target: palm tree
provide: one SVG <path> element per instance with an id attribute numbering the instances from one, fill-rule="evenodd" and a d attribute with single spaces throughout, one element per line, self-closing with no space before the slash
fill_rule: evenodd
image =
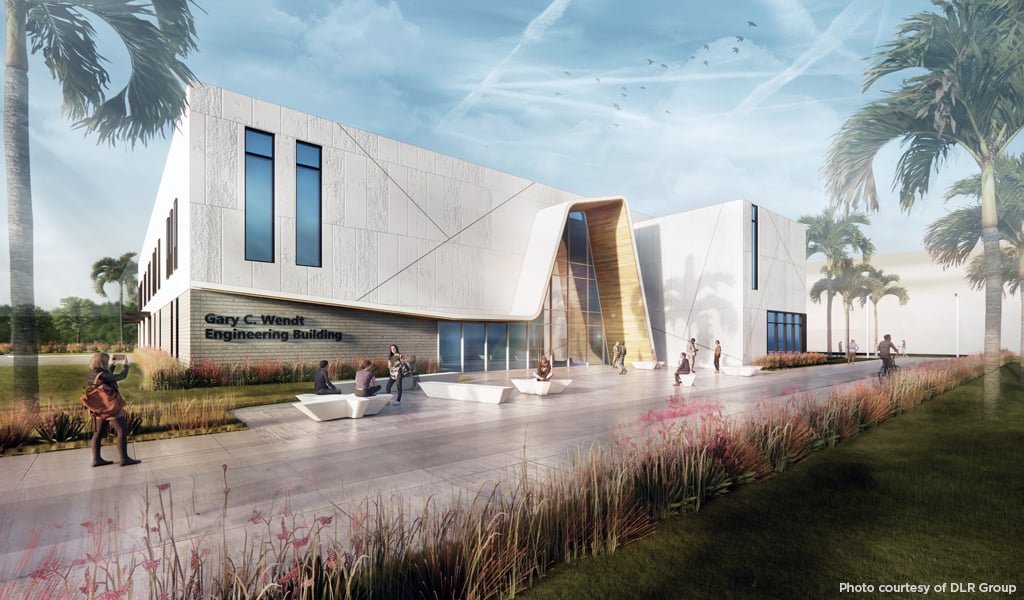
<path id="1" fill-rule="evenodd" d="M 849 257 L 849 251 L 858 252 L 864 261 L 868 260 L 874 251 L 874 246 L 860 229 L 861 225 L 867 226 L 871 223 L 864 213 L 846 210 L 841 215 L 837 207 L 829 206 L 819 215 L 811 215 L 800 217 L 799 222 L 807 226 L 806 238 L 807 242 L 807 257 L 820 253 L 825 257 L 825 267 L 822 271 L 826 276 L 826 280 L 830 279 L 836 271 L 839 263 Z M 836 291 L 826 283 L 826 322 L 827 352 L 832 351 L 832 304 Z"/>
<path id="2" fill-rule="evenodd" d="M 188 0 L 5 0 L 6 27 L 3 135 L 7 180 L 12 316 L 12 348 L 14 352 L 14 397 L 34 407 L 38 392 L 37 360 L 35 355 L 34 288 L 33 254 L 34 246 L 29 143 L 28 98 L 28 40 L 33 53 L 41 51 L 45 65 L 63 88 L 63 112 L 87 133 L 96 133 L 99 143 L 145 143 L 155 134 L 162 133 L 179 118 L 185 102 L 185 84 L 195 77 L 181 60 L 196 49 L 194 24 Z M 125 87 L 113 95 L 107 95 L 110 78 L 95 44 L 97 35 L 89 18 L 101 21 L 121 38 L 130 60 L 131 71 Z"/>
<path id="3" fill-rule="evenodd" d="M 867 262 L 855 263 L 850 257 L 839 260 L 831 269 L 826 265 L 822 267 L 821 272 L 826 276 L 813 284 L 810 293 L 811 301 L 819 303 L 822 295 L 830 293 L 839 295 L 843 302 L 845 322 L 845 340 L 848 345 L 850 338 L 850 312 L 855 300 L 863 298 L 867 293 L 867 282 L 865 274 L 872 268 Z"/>
<path id="4" fill-rule="evenodd" d="M 885 273 L 880 269 L 870 265 L 865 265 L 868 267 L 864 274 L 864 284 L 866 295 L 861 301 L 861 305 L 865 306 L 868 299 L 873 304 L 874 328 L 874 338 L 872 348 L 878 348 L 879 333 L 878 304 L 885 296 L 895 296 L 899 301 L 901 306 L 906 305 L 909 299 L 907 291 L 904 287 L 894 285 L 901 279 L 898 275 Z"/>
<path id="5" fill-rule="evenodd" d="M 879 208 L 872 163 L 879 151 L 893 140 L 900 140 L 904 151 L 896 166 L 894 185 L 899 191 L 901 209 L 908 210 L 928 192 L 931 171 L 938 169 L 956 146 L 967 152 L 977 162 L 982 180 L 981 225 L 986 262 L 985 399 L 991 415 L 998 401 L 1001 311 L 998 222 L 994 188 L 995 162 L 1024 125 L 1024 61 L 1020 61 L 1020 48 L 1024 38 L 1024 7 L 1019 0 L 932 0 L 939 12 L 921 12 L 904 21 L 895 39 L 874 55 L 874 63 L 866 72 L 864 91 L 887 76 L 901 74 L 905 77 L 897 89 L 857 110 L 840 128 L 829 149 L 823 171 L 832 200 L 856 207 L 863 201 L 871 211 Z"/>
<path id="6" fill-rule="evenodd" d="M 129 252 L 116 259 L 108 257 L 103 258 L 93 264 L 90 277 L 94 281 L 96 293 L 105 298 L 107 297 L 104 288 L 107 284 L 117 284 L 119 293 L 119 324 L 120 334 L 119 341 L 123 346 L 124 340 L 124 304 L 125 288 L 132 289 L 137 283 L 137 264 L 135 260 L 136 253 Z"/>
<path id="7" fill-rule="evenodd" d="M 996 162 L 994 171 L 996 203 L 999 217 L 997 227 L 1001 239 L 1009 245 L 1001 249 L 1001 283 L 1008 286 L 1009 293 L 1019 293 L 1020 283 L 1024 278 L 1024 263 L 1021 258 L 1024 254 L 1024 155 L 1018 156 L 1001 156 Z M 959 266 L 968 260 L 982 236 L 980 221 L 981 213 L 982 180 L 979 174 L 954 182 L 946 194 L 946 200 L 962 197 L 975 199 L 976 203 L 952 211 L 929 226 L 924 240 L 926 248 L 934 261 L 944 266 Z M 969 261 L 966 278 L 974 289 L 985 288 L 987 275 L 985 257 L 976 255 Z M 1024 317 L 1021 321 L 1021 352 L 1024 353 Z M 1018 375 L 1024 383 L 1024 366 Z M 1024 309 L 1024 294 L 1020 294 L 1021 305 Z"/>

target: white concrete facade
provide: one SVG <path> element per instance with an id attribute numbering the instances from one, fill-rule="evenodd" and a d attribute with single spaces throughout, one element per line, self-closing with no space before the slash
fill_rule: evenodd
<path id="1" fill-rule="evenodd" d="M 647 294 L 658 358 L 673 364 L 692 337 L 698 345 L 697 367 L 706 367 L 711 364 L 715 339 L 721 340 L 724 365 L 747 364 L 767 351 L 767 311 L 805 313 L 807 291 L 804 280 L 805 226 L 758 206 L 757 287 L 753 286 L 752 218 L 753 204 L 745 199 L 641 222 L 635 226 L 636 243 L 641 257 L 643 284 Z"/>
<path id="2" fill-rule="evenodd" d="M 632 341 L 630 359 L 650 357 L 645 345 L 655 346 L 662 361 L 678 355 L 684 339 L 696 336 L 704 351 L 699 362 L 709 362 L 715 337 L 722 340 L 727 364 L 747 363 L 765 351 L 766 311 L 805 312 L 804 227 L 760 207 L 756 254 L 751 246 L 751 203 L 744 200 L 633 224 L 624 197 L 588 198 L 206 84 L 194 84 L 188 91 L 189 106 L 173 138 L 139 261 L 142 311 L 150 316 L 140 325 L 140 344 L 164 348 L 185 362 L 223 346 L 210 342 L 203 315 L 290 315 L 310 327 L 361 333 L 355 352 L 368 353 L 415 328 L 416 352 L 423 358 L 439 354 L 436 341 L 427 340 L 437 321 L 529 322 L 539 316 L 569 213 L 581 210 L 606 233 L 594 253 L 617 286 L 615 311 L 603 306 L 605 322 L 613 318 L 620 336 L 623 304 L 638 304 L 624 335 Z M 273 136 L 273 261 L 245 260 L 246 132 L 250 128 Z M 296 265 L 296 142 L 321 148 L 321 267 Z M 290 350 L 292 356 L 337 356 L 339 345 L 310 343 Z M 250 345 L 259 358 L 270 358 L 276 342 Z M 758 289 L 751 289 L 752 263 L 758 264 Z M 236 344 L 229 357 L 238 361 L 247 351 Z M 614 220 L 620 206 L 625 216 Z"/>

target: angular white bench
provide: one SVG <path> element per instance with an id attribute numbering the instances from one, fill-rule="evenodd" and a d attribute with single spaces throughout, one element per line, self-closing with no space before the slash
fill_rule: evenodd
<path id="1" fill-rule="evenodd" d="M 344 418 L 360 418 L 364 416 L 378 414 L 390 401 L 393 394 L 380 394 L 370 397 L 357 397 L 353 394 L 331 395 L 319 395 L 311 393 L 295 395 L 299 401 L 291 404 L 314 421 L 325 421 Z"/>
<path id="2" fill-rule="evenodd" d="M 498 404 L 505 402 L 514 388 L 510 386 L 503 386 L 433 381 L 420 381 L 420 388 L 428 397 Z"/>
<path id="3" fill-rule="evenodd" d="M 572 381 L 571 379 L 555 379 L 548 381 L 541 381 L 534 379 L 510 379 L 517 390 L 522 393 L 537 395 L 544 395 L 560 393 L 565 390 Z"/>
<path id="4" fill-rule="evenodd" d="M 666 362 L 660 361 L 632 361 L 631 365 L 632 364 L 635 369 L 642 370 L 651 370 L 664 367 Z"/>
<path id="5" fill-rule="evenodd" d="M 748 377 L 758 374 L 762 368 L 761 366 L 747 365 L 740 366 L 721 366 L 721 372 L 727 375 L 732 375 Z"/>
<path id="6" fill-rule="evenodd" d="M 696 376 L 692 371 L 690 374 L 679 374 L 680 386 L 693 387 Z"/>

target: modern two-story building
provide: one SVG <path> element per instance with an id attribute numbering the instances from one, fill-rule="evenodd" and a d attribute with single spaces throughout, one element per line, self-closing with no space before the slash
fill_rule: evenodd
<path id="1" fill-rule="evenodd" d="M 175 131 L 139 262 L 140 344 L 161 348 L 185 363 L 200 358 L 232 363 L 262 359 L 303 361 L 385 355 L 390 343 L 421 360 L 436 360 L 444 370 L 473 371 L 526 369 L 543 353 L 562 366 L 606 364 L 614 341 L 624 341 L 633 360 L 678 354 L 683 340 L 695 336 L 704 347 L 721 338 L 729 361 L 740 363 L 771 350 L 796 351 L 805 347 L 804 227 L 743 200 L 657 219 L 632 215 L 623 196 L 589 198 L 198 82 L 188 89 L 189 106 Z"/>

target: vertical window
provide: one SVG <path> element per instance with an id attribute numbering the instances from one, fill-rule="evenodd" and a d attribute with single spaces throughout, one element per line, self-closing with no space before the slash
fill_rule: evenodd
<path id="1" fill-rule="evenodd" d="M 296 205 L 295 209 L 296 219 L 295 227 L 296 247 L 296 265 L 321 267 L 321 191 L 322 187 L 321 176 L 321 148 L 301 142 L 296 142 Z"/>
<path id="2" fill-rule="evenodd" d="M 246 128 L 245 135 L 245 260 L 274 263 L 274 250 L 273 169 L 274 165 L 273 144 L 274 140 L 273 135 Z"/>
<path id="3" fill-rule="evenodd" d="M 173 204 L 172 215 L 172 230 L 173 250 L 172 263 L 175 270 L 178 268 L 178 239 L 179 229 L 178 206 L 178 201 L 176 197 Z"/>
<path id="4" fill-rule="evenodd" d="M 753 204 L 751 206 L 751 288 L 756 291 L 758 288 L 758 206 Z"/>
<path id="5" fill-rule="evenodd" d="M 462 340 L 461 323 L 456 322 L 438 321 L 439 354 L 442 370 L 451 371 L 462 371 L 462 366 L 461 358 L 462 352 Z"/>
<path id="6" fill-rule="evenodd" d="M 168 278 L 173 272 L 172 250 L 173 244 L 172 238 L 173 234 L 172 229 L 172 212 L 165 220 L 165 234 L 167 241 L 165 248 L 165 273 Z"/>

